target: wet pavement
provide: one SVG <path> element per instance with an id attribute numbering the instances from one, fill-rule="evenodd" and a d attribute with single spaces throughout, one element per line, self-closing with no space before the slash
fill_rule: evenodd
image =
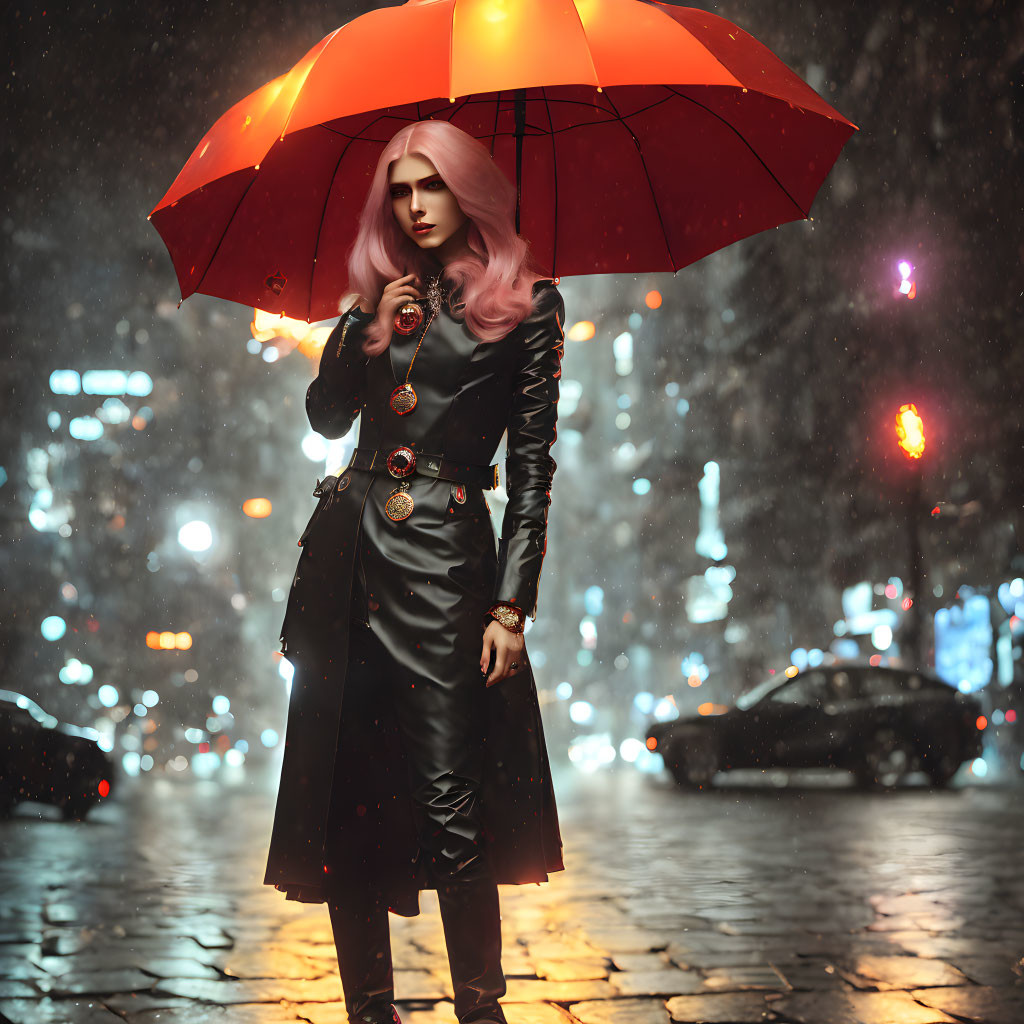
<path id="1" fill-rule="evenodd" d="M 567 768 L 556 773 L 567 868 L 545 885 L 501 886 L 507 991 L 503 1004 L 510 1024 L 668 1024 L 778 1021 L 805 1024 L 931 1024 L 953 1021 L 1022 1024 L 1024 1011 L 1024 790 L 992 787 L 864 793 L 846 787 L 844 778 L 806 777 L 798 786 L 720 776 L 710 792 L 685 794 L 665 779 L 622 770 L 586 776 Z M 149 777 L 126 781 L 117 803 L 95 810 L 85 822 L 62 823 L 51 809 L 27 803 L 0 827 L 0 1014 L 16 1024 L 211 1024 L 343 1023 L 341 988 L 326 906 L 293 904 L 262 881 L 276 782 L 273 770 L 249 776 L 239 771 L 231 786 Z M 418 919 L 391 918 L 399 1009 L 405 1024 L 455 1024 L 443 937 L 434 893 L 423 893 Z"/>

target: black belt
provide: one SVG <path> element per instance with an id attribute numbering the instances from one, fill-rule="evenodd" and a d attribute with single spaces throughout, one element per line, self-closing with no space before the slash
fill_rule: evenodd
<path id="1" fill-rule="evenodd" d="M 406 478 L 414 472 L 430 477 L 476 485 L 486 490 L 496 487 L 499 481 L 497 465 L 484 466 L 479 464 L 458 463 L 447 459 L 440 455 L 417 453 L 405 445 L 387 449 L 356 448 L 349 466 L 354 469 L 388 473 L 398 479 Z"/>

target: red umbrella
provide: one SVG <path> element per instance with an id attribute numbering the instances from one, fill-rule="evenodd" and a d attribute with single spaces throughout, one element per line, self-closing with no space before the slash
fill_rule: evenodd
<path id="1" fill-rule="evenodd" d="M 400 128 L 413 121 L 441 117 L 483 141 L 519 190 L 517 228 L 529 241 L 538 264 L 552 276 L 675 271 L 741 238 L 809 215 L 810 203 L 855 128 L 761 44 L 733 24 L 707 12 L 645 0 L 413 0 L 355 18 L 320 41 L 294 68 L 231 107 L 209 130 L 150 217 L 169 249 L 184 298 L 198 291 L 311 322 L 335 316 L 359 209 L 382 148 Z"/>

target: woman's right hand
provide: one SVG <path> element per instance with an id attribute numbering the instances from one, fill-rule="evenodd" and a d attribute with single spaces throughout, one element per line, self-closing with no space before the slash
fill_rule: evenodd
<path id="1" fill-rule="evenodd" d="M 419 279 L 416 274 L 410 274 L 389 283 L 385 286 L 380 300 L 378 304 L 376 318 L 386 326 L 393 325 L 397 311 L 401 306 L 415 299 L 421 299 L 425 297 L 418 289 Z"/>

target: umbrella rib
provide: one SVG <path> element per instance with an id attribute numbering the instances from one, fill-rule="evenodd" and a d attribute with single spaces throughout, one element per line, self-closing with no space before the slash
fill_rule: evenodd
<path id="1" fill-rule="evenodd" d="M 231 215 L 226 221 L 216 246 L 201 277 L 192 292 L 199 292 L 207 274 L 221 247 L 232 222 L 247 194 L 255 182 L 259 172 L 256 171 L 240 196 Z M 267 154 L 265 154 L 261 163 L 265 160 L 270 151 L 269 149 Z M 274 142 L 271 148 L 278 143 Z"/>
<path id="2" fill-rule="evenodd" d="M 497 97 L 494 107 L 494 124 L 491 139 L 490 155 L 493 160 L 494 157 L 494 147 L 498 133 L 497 128 L 500 113 L 501 99 L 501 90 L 498 90 Z"/>
<path id="3" fill-rule="evenodd" d="M 451 7 L 451 18 L 449 30 L 449 53 L 448 88 L 446 94 L 450 101 L 455 98 L 452 95 L 452 79 L 454 27 L 454 22 L 456 6 L 456 0 L 452 0 Z"/>
<path id="4" fill-rule="evenodd" d="M 302 85 L 296 90 L 295 95 L 289 108 L 287 118 L 279 136 L 282 140 L 286 133 L 303 87 L 325 51 L 336 36 L 346 26 L 342 25 L 333 31 L 325 42 L 309 67 L 306 71 Z"/>
<path id="5" fill-rule="evenodd" d="M 630 134 L 636 147 L 655 206 L 656 213 L 661 227 L 664 242 L 669 256 L 670 266 L 675 267 L 674 257 L 657 198 L 655 189 L 651 180 L 640 143 L 625 119 L 621 117 L 607 89 L 604 92 L 605 99 L 614 112 L 616 118 Z"/>
<path id="6" fill-rule="evenodd" d="M 321 212 L 313 253 L 307 304 L 307 323 L 311 320 L 312 295 L 314 283 L 314 277 L 317 263 L 319 244 L 326 216 L 326 208 L 330 198 L 332 185 L 336 177 L 341 163 L 354 139 L 347 140 L 337 160 L 334 171 L 330 178 Z"/>
<path id="7" fill-rule="evenodd" d="M 556 272 L 558 237 L 558 186 L 557 163 L 557 151 L 555 145 L 555 132 L 550 107 L 546 93 L 545 88 L 541 86 L 541 94 L 548 117 L 549 127 L 548 134 L 551 140 L 552 152 L 552 160 L 554 171 L 554 219 L 551 272 L 553 277 L 558 277 Z"/>
<path id="8" fill-rule="evenodd" d="M 580 16 L 575 0 L 569 0 L 573 11 L 576 15 L 579 23 L 579 27 L 584 39 L 584 43 L 586 47 L 594 76 L 594 81 L 597 82 L 599 78 L 591 49 L 582 18 Z"/>
<path id="9" fill-rule="evenodd" d="M 366 131 L 387 116 L 398 116 L 394 114 L 385 114 L 384 110 L 391 110 L 391 108 L 381 108 L 381 112 L 370 122 L 362 128 L 358 134 L 353 135 L 340 130 L 325 122 L 321 122 L 315 127 L 321 127 L 335 134 L 353 141 L 361 139 L 372 142 L 390 140 L 375 140 L 367 138 Z M 408 123 L 414 123 L 419 120 L 424 120 L 419 115 L 420 102 L 418 101 L 414 104 L 417 109 L 417 116 L 409 119 Z M 465 100 L 459 103 L 452 112 L 453 116 L 459 112 L 466 104 Z M 411 102 L 400 106 L 412 106 Z M 344 119 L 355 115 L 345 115 Z M 430 115 L 428 119 L 432 119 L 434 115 Z"/>
<path id="10" fill-rule="evenodd" d="M 744 143 L 780 188 L 800 212 L 803 218 L 807 219 L 809 215 L 800 205 L 782 183 L 752 145 L 737 128 L 720 115 L 695 99 L 679 91 L 674 87 L 670 85 L 666 87 L 676 95 L 694 104 L 713 116 L 735 133 L 738 138 Z"/>
<path id="11" fill-rule="evenodd" d="M 363 131 L 356 135 L 351 135 L 322 121 L 319 126 L 335 134 L 353 140 L 364 138 Z M 453 115 L 458 113 L 465 106 L 479 104 L 493 105 L 495 100 L 478 100 L 467 97 L 459 103 Z M 563 105 L 580 106 L 590 110 L 594 109 L 593 104 L 583 101 L 558 98 L 554 101 Z M 645 107 L 639 108 L 629 116 L 634 116 L 670 101 L 670 96 L 655 101 Z M 515 131 L 502 132 L 495 130 L 491 136 L 486 135 L 474 137 L 482 139 L 507 136 L 514 137 Z M 619 119 L 611 116 L 601 120 L 588 122 L 588 126 L 610 123 Z M 534 127 L 534 131 L 526 134 L 535 135 L 545 134 L 544 130 L 527 122 L 527 127 Z M 551 133 L 558 134 L 581 126 L 571 125 L 562 129 L 551 129 Z M 415 120 L 422 120 L 418 115 Z M 417 109 L 421 105 L 416 103 Z"/>
<path id="12" fill-rule="evenodd" d="M 466 106 L 468 102 L 468 97 L 459 102 L 459 103 L 451 113 L 451 116 L 446 119 L 451 123 L 456 115 Z"/>
<path id="13" fill-rule="evenodd" d="M 670 90 L 670 95 L 653 101 L 645 106 L 639 107 L 630 113 L 629 117 L 635 117 L 668 102 L 674 95 L 687 99 L 703 108 L 703 105 L 682 93 L 678 93 L 670 86 L 663 87 Z M 595 109 L 592 103 L 559 97 L 553 101 L 561 105 L 583 107 L 591 110 Z M 468 105 L 484 104 L 493 105 L 495 101 L 491 100 L 475 99 L 468 96 L 458 104 L 458 109 Z M 361 135 L 350 135 L 322 122 L 321 127 L 347 138 L 354 139 L 364 137 Z M 610 116 L 604 119 L 588 122 L 588 126 L 609 123 L 623 119 L 619 116 Z M 580 127 L 580 125 L 569 125 L 568 127 L 559 129 L 551 128 L 551 133 L 558 134 Z M 495 131 L 492 136 L 478 136 L 478 138 L 499 137 L 507 135 L 514 136 L 514 131 L 502 132 Z M 542 130 L 537 129 L 530 134 L 543 134 Z M 417 101 L 417 111 L 420 105 Z M 709 109 L 708 113 L 715 113 Z M 528 121 L 527 128 L 531 127 Z M 550 96 L 547 101 L 551 102 Z"/>
<path id="14" fill-rule="evenodd" d="M 582 107 L 588 110 L 598 109 L 590 102 L 559 97 L 553 100 L 561 105 Z M 671 100 L 672 96 L 668 95 L 660 99 L 655 100 L 648 104 L 633 111 L 630 116 L 635 117 Z M 596 125 L 608 123 L 622 119 L 615 116 L 609 116 L 601 120 L 587 122 L 586 126 Z M 583 126 L 579 124 L 572 124 L 565 128 L 560 129 L 550 128 L 551 133 L 558 134 Z M 493 104 L 494 100 L 468 99 L 468 104 Z M 514 135 L 514 132 L 498 132 L 497 135 Z M 533 134 L 544 134 L 543 130 L 538 128 Z"/>

